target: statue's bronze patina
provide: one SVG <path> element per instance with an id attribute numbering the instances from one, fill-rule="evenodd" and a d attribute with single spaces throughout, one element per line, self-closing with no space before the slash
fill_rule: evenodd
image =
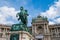
<path id="1" fill-rule="evenodd" d="M 26 25 L 27 25 L 27 19 L 28 13 L 27 15 L 27 10 L 24 10 L 23 7 L 20 8 L 21 12 L 19 12 L 16 16 L 18 17 L 19 16 L 18 20 L 21 20 L 22 23 Z"/>
<path id="2" fill-rule="evenodd" d="M 20 20 L 19 24 L 13 24 L 11 28 L 11 31 L 25 31 L 29 32 L 29 30 L 27 26 L 27 21 L 28 23 L 27 18 L 28 15 L 27 10 L 23 10 L 25 9 L 22 7 L 19 9 L 22 10 L 18 13 L 17 13 L 16 17 L 20 17 L 18 19 L 19 22 Z M 10 40 L 19 40 L 19 34 L 11 34 Z"/>

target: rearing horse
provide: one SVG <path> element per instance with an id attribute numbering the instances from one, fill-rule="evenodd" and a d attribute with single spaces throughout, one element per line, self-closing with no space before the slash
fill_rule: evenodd
<path id="1" fill-rule="evenodd" d="M 16 15 L 18 17 L 19 16 L 18 20 L 22 19 L 21 20 L 21 22 L 26 25 L 27 25 L 27 19 L 28 13 L 27 15 L 27 10 L 24 10 L 24 12 L 21 12 Z"/>

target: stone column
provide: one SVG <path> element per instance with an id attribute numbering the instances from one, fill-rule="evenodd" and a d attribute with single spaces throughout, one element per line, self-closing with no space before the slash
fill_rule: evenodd
<path id="1" fill-rule="evenodd" d="M 46 28 L 44 23 L 44 34 L 46 34 Z"/>
<path id="2" fill-rule="evenodd" d="M 34 34 L 35 40 L 36 40 L 36 25 L 35 23 Z"/>
<path id="3" fill-rule="evenodd" d="M 10 40 L 10 36 L 11 34 L 9 32 L 9 40 Z"/>
<path id="4" fill-rule="evenodd" d="M 34 36 L 35 30 L 35 26 L 32 25 L 32 33 Z"/>
<path id="5" fill-rule="evenodd" d="M 6 27 L 6 31 L 7 33 L 7 29 Z"/>
<path id="6" fill-rule="evenodd" d="M 50 40 L 51 40 L 51 38 L 49 28 L 47 23 L 47 28 L 48 38 L 46 39 Z"/>
<path id="7" fill-rule="evenodd" d="M 57 27 L 57 32 L 56 32 L 58 36 L 60 36 L 59 33 L 58 29 Z"/>
<path id="8" fill-rule="evenodd" d="M 57 38 L 57 32 L 55 27 L 54 30 L 56 35 L 55 35 Z"/>
<path id="9" fill-rule="evenodd" d="M 12 34 L 8 33 L 6 36 L 6 39 L 9 40 L 10 40 L 10 35 Z"/>
<path id="10" fill-rule="evenodd" d="M 21 33 L 19 33 L 19 40 L 21 40 Z"/>
<path id="11" fill-rule="evenodd" d="M 6 37 L 6 33 L 4 31 L 2 37 Z"/>
<path id="12" fill-rule="evenodd" d="M 43 40 L 47 40 L 45 34 L 46 34 L 46 30 L 45 23 L 44 24 L 44 35 Z"/>
<path id="13" fill-rule="evenodd" d="M 35 25 L 35 35 L 36 33 L 36 23 Z"/>
<path id="14" fill-rule="evenodd" d="M 50 34 L 48 26 L 48 23 L 46 26 L 44 23 L 44 29 L 45 35 L 44 36 L 44 40 L 51 40 Z"/>
<path id="15" fill-rule="evenodd" d="M 34 40 L 36 40 L 35 37 L 35 31 L 36 27 L 35 29 L 36 25 L 37 24 L 32 24 L 32 35 L 34 36 Z"/>
<path id="16" fill-rule="evenodd" d="M 1 29 L 0 27 L 0 31 L 1 33 Z"/>
<path id="17" fill-rule="evenodd" d="M 50 33 L 49 30 L 48 23 L 47 25 L 47 33 L 49 34 Z"/>

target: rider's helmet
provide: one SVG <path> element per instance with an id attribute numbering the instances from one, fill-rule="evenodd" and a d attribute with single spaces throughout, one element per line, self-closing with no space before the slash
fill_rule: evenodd
<path id="1" fill-rule="evenodd" d="M 23 6 L 22 7 L 21 5 L 20 10 L 23 10 Z"/>

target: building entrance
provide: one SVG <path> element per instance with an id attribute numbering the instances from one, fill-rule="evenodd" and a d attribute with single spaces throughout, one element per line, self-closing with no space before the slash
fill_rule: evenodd
<path id="1" fill-rule="evenodd" d="M 38 40 L 42 40 L 43 38 L 43 34 L 38 34 L 40 35 L 36 35 L 35 38 Z"/>
<path id="2" fill-rule="evenodd" d="M 39 40 L 43 40 L 41 39 L 36 39 Z"/>

